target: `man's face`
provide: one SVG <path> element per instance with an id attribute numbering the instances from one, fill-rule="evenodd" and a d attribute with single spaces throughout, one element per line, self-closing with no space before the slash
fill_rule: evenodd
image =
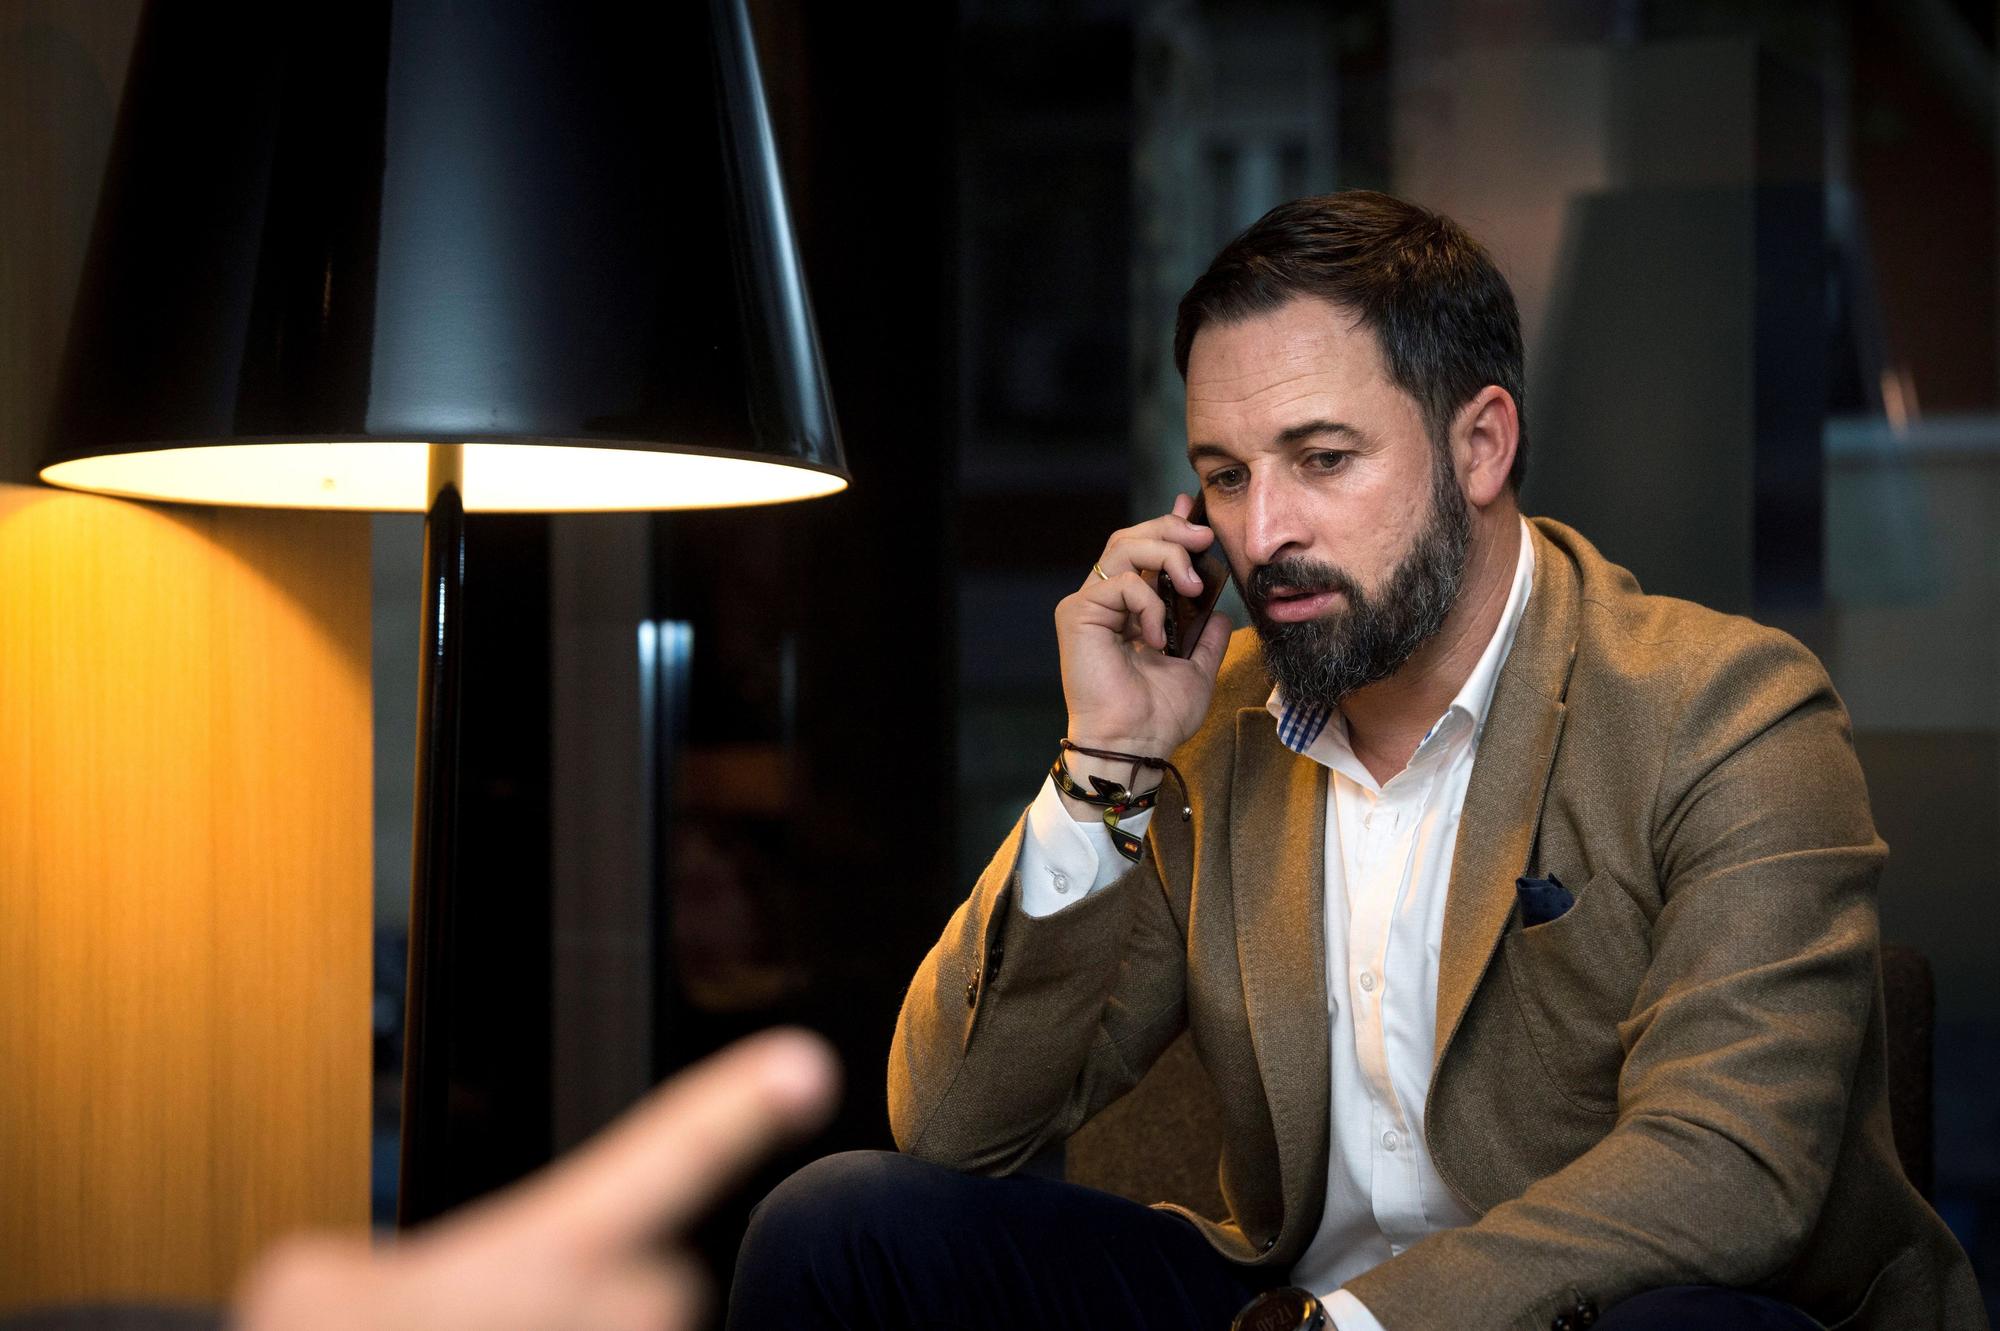
<path id="1" fill-rule="evenodd" d="M 1267 668 L 1289 702 L 1333 706 L 1353 691 L 1393 675 L 1442 624 L 1456 597 L 1466 563 L 1472 516 L 1445 454 L 1432 443 L 1416 401 L 1389 380 L 1376 336 L 1342 309 L 1303 297 L 1265 315 L 1201 329 L 1191 348 L 1186 384 L 1190 459 L 1200 478 L 1209 516 L 1264 644 Z"/>

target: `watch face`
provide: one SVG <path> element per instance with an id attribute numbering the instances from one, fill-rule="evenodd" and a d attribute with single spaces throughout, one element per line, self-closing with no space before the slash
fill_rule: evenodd
<path id="1" fill-rule="evenodd" d="M 1324 1313 L 1316 1298 L 1309 1292 L 1292 1286 L 1268 1291 L 1258 1296 L 1240 1312 L 1232 1324 L 1231 1331 L 1318 1331 L 1326 1325 Z"/>

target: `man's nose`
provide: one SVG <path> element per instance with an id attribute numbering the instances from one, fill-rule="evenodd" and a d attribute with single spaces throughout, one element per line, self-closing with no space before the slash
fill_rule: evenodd
<path id="1" fill-rule="evenodd" d="M 1283 556 L 1301 553 L 1310 542 L 1299 506 L 1282 485 L 1269 482 L 1259 483 L 1253 481 L 1249 489 L 1245 510 L 1244 557 L 1252 567 L 1267 564 Z"/>

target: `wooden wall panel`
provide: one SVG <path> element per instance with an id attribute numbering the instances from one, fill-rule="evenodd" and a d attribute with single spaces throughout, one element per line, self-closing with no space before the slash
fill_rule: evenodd
<path id="1" fill-rule="evenodd" d="M 17 486 L 0 486 L 0 1309 L 68 1298 L 221 1299 L 255 1248 L 299 1225 L 365 1225 L 367 1217 L 371 923 L 371 786 L 367 520 L 364 516 L 152 507 Z"/>
<path id="2" fill-rule="evenodd" d="M 254 1248 L 298 1224 L 365 1224 L 368 1177 L 371 820 L 367 518 L 352 516 L 154 508 L 3 483 L 31 481 L 140 5 L 138 0 L 11 0 L 0 8 L 0 1309 L 66 1298 L 221 1298 Z"/>

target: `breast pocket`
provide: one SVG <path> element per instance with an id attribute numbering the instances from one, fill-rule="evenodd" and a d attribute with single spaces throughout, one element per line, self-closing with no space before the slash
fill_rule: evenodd
<path id="1" fill-rule="evenodd" d="M 1567 1101 L 1591 1113 L 1613 1114 L 1617 1107 L 1617 1084 L 1625 1053 L 1617 1027 L 1628 1015 L 1651 958 L 1650 928 L 1645 914 L 1611 874 L 1600 873 L 1583 886 L 1569 910 L 1550 922 L 1511 931 L 1502 943 L 1506 969 L 1520 1015 L 1549 1082 Z"/>

